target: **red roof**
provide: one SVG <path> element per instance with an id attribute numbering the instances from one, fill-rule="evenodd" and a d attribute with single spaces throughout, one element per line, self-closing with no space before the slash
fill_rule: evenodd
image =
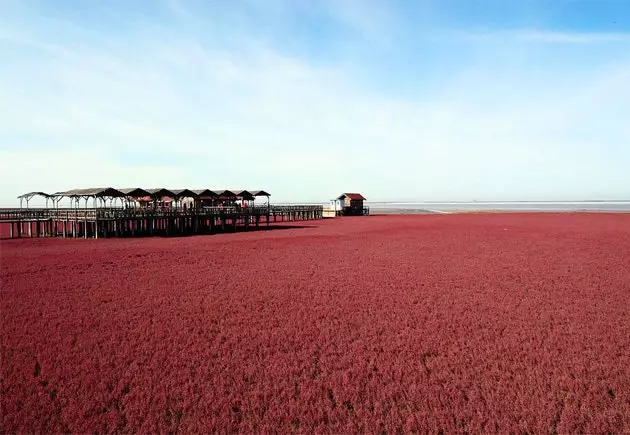
<path id="1" fill-rule="evenodd" d="M 360 201 L 367 200 L 361 194 L 357 193 L 344 193 L 337 199 L 343 199 L 341 198 L 347 197 L 351 199 L 352 200 L 362 200 Z"/>

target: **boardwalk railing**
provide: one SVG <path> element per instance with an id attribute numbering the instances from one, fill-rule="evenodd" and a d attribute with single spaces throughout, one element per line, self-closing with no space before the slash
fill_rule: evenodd
<path id="1" fill-rule="evenodd" d="M 240 207 L 165 208 L 123 208 L 119 207 L 85 208 L 26 208 L 0 209 L 0 224 L 10 225 L 9 237 L 35 236 L 90 237 L 112 237 L 163 234 L 167 235 L 182 234 L 191 234 L 211 232 L 219 228 L 224 230 L 240 226 L 245 228 L 278 222 L 322 219 L 322 206 L 312 205 L 266 206 Z"/>

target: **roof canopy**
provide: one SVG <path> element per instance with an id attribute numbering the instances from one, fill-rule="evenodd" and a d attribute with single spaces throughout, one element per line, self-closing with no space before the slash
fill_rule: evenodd
<path id="1" fill-rule="evenodd" d="M 236 197 L 236 194 L 230 190 L 212 190 L 218 195 L 216 196 L 225 197 L 232 197 L 232 198 Z"/>
<path id="2" fill-rule="evenodd" d="M 197 198 L 198 196 L 194 191 L 187 189 L 171 189 L 170 191 L 173 193 L 176 198 Z"/>
<path id="3" fill-rule="evenodd" d="M 150 194 L 148 191 L 141 188 L 125 188 L 123 189 L 117 189 L 121 192 L 126 196 L 136 198 L 150 196 Z"/>
<path id="4" fill-rule="evenodd" d="M 194 189 L 196 190 L 191 190 L 199 197 L 215 197 L 219 196 L 217 193 L 209 189 Z"/>
<path id="5" fill-rule="evenodd" d="M 250 191 L 244 190 L 233 190 L 234 193 L 237 198 L 240 198 L 246 200 L 254 200 L 254 196 Z"/>
<path id="6" fill-rule="evenodd" d="M 146 189 L 147 191 L 150 195 L 151 196 L 155 198 L 168 197 L 174 197 L 175 193 L 167 189 L 163 188 L 153 188 L 151 189 Z"/>
<path id="7" fill-rule="evenodd" d="M 52 196 L 48 194 L 43 192 L 30 192 L 22 195 L 18 196 L 18 199 L 26 199 L 27 201 L 31 199 L 32 197 L 37 196 L 41 196 L 45 198 L 49 198 Z"/>
<path id="8" fill-rule="evenodd" d="M 239 198 L 247 200 L 252 200 L 256 197 L 261 196 L 271 196 L 268 192 L 261 190 L 230 190 L 200 189 L 193 190 L 187 189 L 176 189 L 154 188 L 149 189 L 137 188 L 127 188 L 117 189 L 110 187 L 104 187 L 102 188 L 96 188 L 74 189 L 49 194 L 44 192 L 31 192 L 18 196 L 19 199 L 24 199 L 29 200 L 35 196 L 41 196 L 45 198 L 57 198 L 68 197 L 72 198 L 93 197 L 121 198 L 125 197 L 138 198 L 144 198 L 148 197 L 157 198 L 162 198 L 166 197 L 175 198 L 221 197 L 224 198 Z"/>
<path id="9" fill-rule="evenodd" d="M 57 192 L 50 196 L 63 197 L 123 197 L 126 195 L 124 193 L 116 189 L 109 187 L 103 188 L 97 188 L 75 189 L 70 190 L 61 192 Z"/>
<path id="10" fill-rule="evenodd" d="M 357 200 L 362 201 L 367 200 L 361 194 L 357 193 L 344 193 L 337 198 L 337 199 L 342 200 L 340 199 L 345 199 L 346 197 L 352 200 Z"/>
<path id="11" fill-rule="evenodd" d="M 269 193 L 263 190 L 251 190 L 250 192 L 254 197 L 267 196 L 267 197 L 271 196 Z"/>

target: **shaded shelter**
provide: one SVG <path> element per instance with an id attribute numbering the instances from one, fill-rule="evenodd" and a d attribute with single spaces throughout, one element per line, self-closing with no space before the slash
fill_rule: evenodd
<path id="1" fill-rule="evenodd" d="M 135 206 L 137 205 L 141 205 L 146 202 L 150 200 L 150 194 L 147 190 L 140 188 L 125 188 L 121 189 L 117 189 L 125 195 L 127 201 L 127 205 Z"/>
<path id="2" fill-rule="evenodd" d="M 219 196 L 216 192 L 210 189 L 196 189 L 192 190 L 197 196 L 195 203 L 196 207 L 210 207 L 215 205 L 216 201 Z"/>
<path id="3" fill-rule="evenodd" d="M 267 198 L 266 205 L 269 207 L 270 198 L 271 194 L 263 190 L 252 190 L 250 191 L 255 198 L 260 197 L 265 197 Z"/>
<path id="4" fill-rule="evenodd" d="M 254 201 L 255 197 L 250 191 L 242 189 L 232 190 L 235 195 L 235 200 L 236 198 L 235 204 L 244 207 L 254 207 Z"/>
<path id="5" fill-rule="evenodd" d="M 358 216 L 370 213 L 368 209 L 364 207 L 363 203 L 366 199 L 364 196 L 358 193 L 344 193 L 336 199 L 341 202 L 343 214 L 347 216 Z"/>
<path id="6" fill-rule="evenodd" d="M 87 203 L 88 199 L 93 198 L 94 200 L 94 207 L 97 208 L 97 200 L 102 200 L 104 204 L 107 199 L 112 201 L 118 198 L 124 198 L 126 195 L 117 189 L 110 187 L 102 187 L 98 188 L 92 188 L 74 189 L 57 192 L 50 196 L 58 197 L 57 204 L 60 199 L 65 197 L 70 198 L 72 204 L 75 200 L 77 208 L 81 199 L 85 199 L 85 206 L 87 209 Z"/>
<path id="7" fill-rule="evenodd" d="M 20 201 L 20 208 L 22 208 L 23 201 L 26 201 L 27 207 L 28 208 L 30 200 L 34 197 L 36 196 L 40 196 L 46 199 L 46 207 L 48 207 L 48 203 L 49 199 L 53 196 L 44 192 L 38 191 L 36 192 L 29 192 L 21 195 L 17 197 Z"/>
<path id="8" fill-rule="evenodd" d="M 18 199 L 26 199 L 24 200 L 30 199 L 35 196 L 41 196 L 46 198 L 50 198 L 52 196 L 51 195 L 44 192 L 29 192 L 18 196 Z"/>
<path id="9" fill-rule="evenodd" d="M 173 197 L 176 208 L 177 207 L 183 206 L 184 209 L 188 209 L 193 207 L 196 200 L 198 196 L 195 192 L 189 189 L 170 189 L 174 193 L 174 197 Z"/>
<path id="10" fill-rule="evenodd" d="M 140 198 L 138 201 L 141 206 L 148 206 L 152 203 L 153 208 L 166 208 L 170 207 L 172 200 L 176 196 L 174 192 L 165 188 L 153 188 L 145 190 L 151 195 L 145 198 Z"/>

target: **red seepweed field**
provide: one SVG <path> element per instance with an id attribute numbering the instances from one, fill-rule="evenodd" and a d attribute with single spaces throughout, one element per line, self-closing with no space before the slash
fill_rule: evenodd
<path id="1" fill-rule="evenodd" d="M 467 214 L 344 218 L 295 224 L 291 229 L 181 238 L 85 240 L 10 240 L 1 242 L 1 432 L 308 432 L 536 432 L 630 432 L 630 214 Z"/>

